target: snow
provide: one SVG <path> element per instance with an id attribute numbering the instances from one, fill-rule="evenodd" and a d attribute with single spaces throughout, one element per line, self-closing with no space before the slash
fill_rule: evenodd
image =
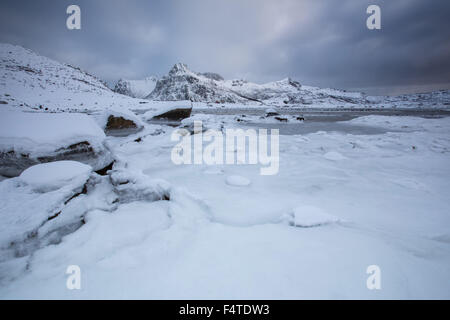
<path id="1" fill-rule="evenodd" d="M 254 299 L 347 298 L 379 299 L 404 298 L 448 298 L 448 267 L 450 260 L 448 241 L 450 219 L 448 215 L 449 200 L 446 192 L 450 187 L 449 150 L 450 118 L 432 119 L 371 116 L 349 121 L 368 126 L 385 124 L 395 127 L 396 131 L 370 135 L 355 135 L 325 131 L 303 135 L 281 135 L 280 140 L 280 173 L 274 176 L 260 176 L 258 165 L 177 166 L 170 162 L 170 153 L 174 143 L 169 139 L 173 129 L 167 127 L 159 135 L 148 135 L 138 144 L 131 138 L 110 138 L 117 161 L 112 173 L 70 206 L 62 214 L 39 229 L 43 235 L 77 216 L 84 214 L 85 225 L 64 237 L 58 245 L 42 245 L 33 252 L 33 259 L 9 258 L 0 263 L 0 273 L 14 275 L 14 280 L 6 277 L 0 289 L 1 298 L 191 298 L 250 298 Z M 22 186 L 2 193 L 2 203 L 9 203 L 4 210 L 4 235 L 24 230 L 24 225 L 10 223 L 11 212 L 23 212 L 17 201 L 30 208 L 32 202 L 24 197 L 49 197 L 52 192 L 35 194 Z M 65 269 L 72 264 L 79 264 L 83 275 L 82 290 L 67 291 Z M 379 265 L 382 271 L 382 291 L 371 291 L 366 288 L 366 267 L 373 264 Z M 230 186 L 223 182 L 234 176 L 251 181 L 251 187 Z M 233 117 L 219 117 L 225 126 L 235 125 Z M 19 180 L 9 179 L 0 182 L 2 190 Z M 206 126 L 218 119 L 206 115 L 203 119 Z M 345 161 L 328 160 L 326 154 L 335 159 L 345 155 Z M 25 209 L 37 215 L 48 211 Z M 28 264 L 28 272 L 16 272 Z M 145 135 L 154 126 L 146 124 Z M 80 205 L 90 198 L 88 207 Z M 284 223 L 286 214 L 291 224 Z M 38 227 L 33 223 L 27 230 Z"/>
<path id="2" fill-rule="evenodd" d="M 319 207 L 311 206 L 304 205 L 302 206 L 298 206 L 293 209 L 294 219 L 294 225 L 298 227 L 312 227 L 319 226 L 331 223 L 337 222 L 338 218 L 324 212 Z"/>
<path id="3" fill-rule="evenodd" d="M 234 175 L 230 176 L 229 175 L 226 179 L 226 183 L 231 186 L 247 186 L 251 184 L 250 180 L 242 176 Z"/>
<path id="4" fill-rule="evenodd" d="M 55 215 L 65 207 L 64 203 L 76 194 L 80 192 L 89 177 L 90 171 L 90 167 L 80 164 L 76 164 L 72 162 L 68 163 L 61 163 L 40 165 L 30 168 L 28 172 L 24 172 L 24 176 L 10 179 L 0 182 L 0 219 L 2 222 L 0 225 L 0 249 L 8 249 L 8 243 L 14 241 L 19 243 L 28 237 L 33 239 L 33 234 L 51 217 Z M 0 262 L 5 259 L 4 253 L 0 250 Z M 50 169 L 61 170 L 75 170 L 70 172 L 54 171 Z M 73 176 L 76 172 L 80 176 Z M 51 176 L 42 176 L 46 174 Z"/>
<path id="5" fill-rule="evenodd" d="M 324 158 L 325 158 L 332 161 L 337 161 L 346 159 L 343 155 L 339 153 L 334 151 L 331 151 L 324 154 Z"/>
<path id="6" fill-rule="evenodd" d="M 31 167 L 27 169 L 20 175 L 19 179 L 23 182 L 31 187 L 34 191 L 45 192 L 56 190 L 70 183 L 74 183 L 77 185 L 83 184 L 88 178 L 92 171 L 90 166 L 74 161 L 57 161 L 53 162 L 40 164 Z"/>
<path id="7" fill-rule="evenodd" d="M 85 141 L 89 142 L 94 149 L 98 150 L 103 148 L 102 144 L 105 138 L 104 133 L 92 118 L 84 114 L 54 113 L 56 114 L 45 113 L 1 112 L 0 121 L 0 150 L 4 151 L 29 152 L 31 156 L 44 155 L 53 152 L 59 148 Z"/>
<path id="8" fill-rule="evenodd" d="M 280 135 L 280 159 L 278 175 L 260 176 L 260 165 L 175 165 L 170 159 L 175 142 L 170 140 L 174 127 L 145 123 L 151 115 L 190 102 L 184 101 L 142 101 L 111 92 L 100 85 L 93 90 L 94 77 L 84 75 L 91 85 L 81 82 L 77 87 L 69 75 L 83 76 L 78 71 L 12 46 L 1 46 L 2 57 L 7 63 L 1 63 L 1 93 L 6 88 L 18 102 L 8 101 L 0 116 L 0 141 L 6 146 L 38 153 L 85 139 L 97 146 L 108 144 L 116 163 L 106 176 L 100 176 L 83 165 L 65 161 L 32 167 L 18 177 L 0 181 L 0 299 L 67 299 L 316 299 L 449 299 L 450 231 L 450 197 L 450 117 L 435 119 L 407 116 L 362 116 L 341 124 L 381 129 L 371 134 L 360 134 L 326 129 L 303 134 Z M 204 128 L 218 129 L 244 127 L 237 120 L 243 108 L 260 108 L 261 115 L 268 107 L 278 107 L 288 87 L 310 102 L 324 101 L 310 108 L 335 107 L 340 106 L 330 95 L 359 100 L 360 94 L 298 85 L 288 79 L 263 86 L 235 80 L 233 89 L 246 94 L 268 94 L 267 104 L 220 104 L 209 107 L 206 102 L 196 102 L 193 108 L 225 109 L 223 115 L 195 114 L 181 122 L 181 126 L 190 126 L 194 120 L 202 120 Z M 142 119 L 143 131 L 130 136 L 106 138 L 97 122 L 113 112 Z M 87 114 L 51 113 L 20 113 L 34 108 L 20 105 L 21 101 L 33 106 L 47 100 L 56 109 L 68 98 L 88 107 Z M 367 266 L 375 264 L 381 268 L 382 290 L 367 290 Z M 66 269 L 70 264 L 81 267 L 81 290 L 68 290 Z M 249 112 L 245 125 L 276 125 Z M 417 94 L 402 101 L 411 108 L 422 102 Z M 437 109 L 449 94 L 429 94 L 437 103 Z M 16 68 L 29 64 L 43 76 Z M 401 98 L 379 99 L 380 103 L 392 106 Z M 40 77 L 56 82 L 39 89 Z M 359 109 L 366 103 L 341 102 Z M 181 74 L 191 72 L 181 65 L 175 71 Z M 68 86 L 53 77 L 60 72 Z"/>

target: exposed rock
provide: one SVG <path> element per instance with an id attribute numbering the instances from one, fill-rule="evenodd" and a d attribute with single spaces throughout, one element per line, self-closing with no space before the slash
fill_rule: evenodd
<path id="1" fill-rule="evenodd" d="M 157 115 L 152 118 L 157 119 L 164 119 L 174 121 L 179 121 L 186 118 L 189 118 L 191 114 L 192 110 L 192 108 L 188 107 L 190 108 L 177 108 L 163 113 L 159 115 Z"/>
<path id="2" fill-rule="evenodd" d="M 281 122 L 288 122 L 288 119 L 286 118 L 281 117 L 277 116 L 276 115 L 275 119 Z"/>
<path id="3" fill-rule="evenodd" d="M 105 134 L 112 136 L 127 136 L 138 132 L 142 130 L 142 126 L 138 126 L 133 120 L 127 119 L 122 116 L 109 115 L 105 128 Z"/>
<path id="4" fill-rule="evenodd" d="M 114 165 L 115 161 L 111 162 L 110 164 L 103 168 L 94 172 L 98 174 L 99 175 L 104 176 L 108 174 L 108 172 L 112 170 Z"/>
<path id="5" fill-rule="evenodd" d="M 66 147 L 57 149 L 50 155 L 46 156 L 34 157 L 26 153 L 17 153 L 13 150 L 6 152 L 0 151 L 0 175 L 7 177 L 14 177 L 19 175 L 27 168 L 40 163 L 45 163 L 64 160 L 70 160 L 82 162 L 91 165 L 95 168 L 103 167 L 101 158 L 113 159 L 108 150 L 104 149 L 96 152 L 92 147 L 89 142 L 83 141 Z"/>
<path id="6" fill-rule="evenodd" d="M 266 117 L 277 116 L 280 114 L 273 108 L 270 108 L 265 111 L 266 113 Z"/>

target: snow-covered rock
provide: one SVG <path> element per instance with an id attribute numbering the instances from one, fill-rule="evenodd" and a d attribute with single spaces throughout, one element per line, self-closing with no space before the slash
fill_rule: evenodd
<path id="1" fill-rule="evenodd" d="M 35 165 L 25 170 L 19 177 L 20 180 L 31 187 L 34 191 L 41 192 L 46 192 L 58 189 L 70 183 L 80 186 L 86 182 L 93 169 L 88 165 L 74 161 L 55 161 L 57 162 L 52 162 Z"/>
<path id="2" fill-rule="evenodd" d="M 29 172 L 25 171 L 23 176 L 6 180 L 0 183 L 0 203 L 2 203 L 0 210 L 0 248 L 5 248 L 12 241 L 20 242 L 28 238 L 35 237 L 38 228 L 42 226 L 45 221 L 50 220 L 58 215 L 65 206 L 66 203 L 76 195 L 81 193 L 90 175 L 91 168 L 82 164 L 77 164 L 74 162 L 63 162 L 43 165 L 38 165 L 29 169 Z M 75 174 L 79 174 L 78 178 Z"/>
<path id="3" fill-rule="evenodd" d="M 104 111 L 95 116 L 101 128 L 103 128 L 107 135 L 116 136 L 125 136 L 136 133 L 142 130 L 144 126 L 143 121 L 138 117 L 131 111 L 125 108 L 120 108 L 116 107 L 114 108 L 108 108 Z"/>
<path id="4" fill-rule="evenodd" d="M 162 106 L 157 109 L 152 109 L 146 112 L 141 117 L 146 121 L 153 119 L 164 119 L 168 120 L 179 121 L 190 117 L 192 111 L 192 107 L 188 104 L 184 104 L 176 103 L 177 104 Z"/>
<path id="5" fill-rule="evenodd" d="M 114 90 L 115 92 L 135 98 L 139 98 L 142 99 L 148 96 L 154 89 L 159 78 L 153 76 L 140 80 L 132 80 L 120 79 L 116 84 Z"/>
<path id="6" fill-rule="evenodd" d="M 0 174 L 6 176 L 14 176 L 18 175 L 27 168 L 35 164 L 63 160 L 75 160 L 91 165 L 94 170 L 102 169 L 112 162 L 112 156 L 105 144 L 105 134 L 92 118 L 83 114 L 49 113 L 2 112 L 0 119 Z"/>

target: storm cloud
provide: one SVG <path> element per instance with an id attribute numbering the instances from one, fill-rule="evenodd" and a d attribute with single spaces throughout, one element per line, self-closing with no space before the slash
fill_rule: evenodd
<path id="1" fill-rule="evenodd" d="M 321 86 L 363 90 L 378 93 L 391 93 L 450 88 L 450 1 L 401 0 L 391 1 L 369 0 L 304 0 L 172 0 L 160 1 L 136 0 L 56 1 L 48 0 L 32 1 L 2 0 L 0 4 L 0 41 L 22 45 L 54 59 L 79 66 L 111 83 L 119 78 L 138 79 L 151 75 L 164 75 L 175 62 L 185 62 L 192 70 L 218 72 L 226 78 L 242 78 L 257 82 L 277 80 L 290 76 L 305 84 Z M 371 3 L 381 6 L 382 30 L 368 30 L 366 26 L 366 9 Z M 66 7 L 75 3 L 81 7 L 81 30 L 67 30 L 66 25 Z"/>

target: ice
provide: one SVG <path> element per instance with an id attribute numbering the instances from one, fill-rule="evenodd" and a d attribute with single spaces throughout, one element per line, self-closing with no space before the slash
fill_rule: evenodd
<path id="1" fill-rule="evenodd" d="M 27 169 L 20 175 L 19 179 L 31 187 L 34 191 L 41 192 L 46 192 L 58 189 L 70 183 L 77 185 L 81 185 L 85 183 L 92 171 L 92 168 L 88 165 L 83 164 L 75 161 L 56 161 L 58 162 L 53 162 L 35 165 Z"/>

